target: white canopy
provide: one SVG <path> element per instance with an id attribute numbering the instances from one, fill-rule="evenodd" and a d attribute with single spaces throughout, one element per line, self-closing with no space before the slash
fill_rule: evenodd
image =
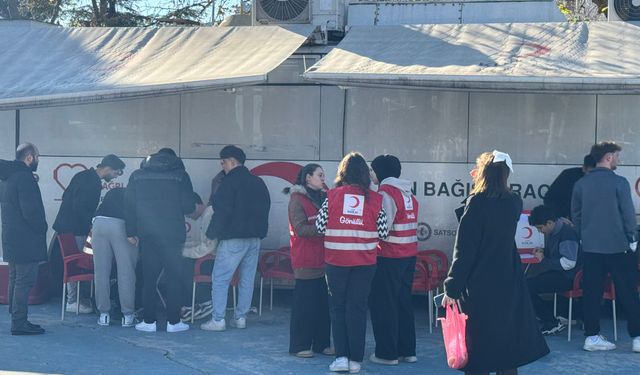
<path id="1" fill-rule="evenodd" d="M 640 92 L 640 27 L 636 24 L 621 22 L 594 22 L 586 23 L 454 24 L 353 27 L 340 44 L 305 73 L 305 78 L 319 82 L 349 86 L 385 86 L 412 88 L 453 89 L 490 91 L 565 91 L 622 93 Z"/>
<path id="2" fill-rule="evenodd" d="M 279 27 L 281 26 L 190 28 L 81 28 L 33 27 L 2 21 L 0 27 L 0 110 L 30 106 L 63 104 L 155 95 L 184 91 L 223 88 L 264 82 L 268 73 L 279 65 L 304 43 L 313 30 L 310 25 Z"/>

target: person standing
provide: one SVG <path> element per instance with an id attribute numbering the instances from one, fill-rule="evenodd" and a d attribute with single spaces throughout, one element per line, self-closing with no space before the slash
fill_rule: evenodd
<path id="1" fill-rule="evenodd" d="M 125 163 L 115 155 L 111 154 L 105 156 L 97 166 L 78 173 L 73 177 L 64 192 L 58 213 L 52 227 L 58 233 L 73 233 L 79 250 L 83 248 L 87 237 L 91 229 L 92 221 L 99 203 L 102 189 L 102 180 L 108 182 L 122 175 Z M 80 306 L 77 306 L 77 283 L 67 283 L 66 311 L 71 312 L 90 313 L 94 311 L 90 305 L 81 301 Z"/>
<path id="2" fill-rule="evenodd" d="M 144 320 L 135 326 L 136 330 L 155 333 L 157 316 L 156 307 L 156 283 L 163 268 L 168 282 L 167 291 L 167 332 L 179 332 L 188 330 L 190 326 L 180 321 L 179 315 L 182 299 L 183 284 L 182 279 L 183 259 L 181 254 L 186 235 L 185 215 L 194 212 L 195 202 L 191 180 L 185 169 L 182 161 L 173 150 L 165 148 L 147 157 L 139 169 L 131 174 L 125 194 L 125 223 L 128 240 L 134 245 L 139 243 L 143 269 L 143 294 Z"/>
<path id="3" fill-rule="evenodd" d="M 11 335 L 32 335 L 45 333 L 45 329 L 28 321 L 28 306 L 29 292 L 36 282 L 39 268 L 39 262 L 46 260 L 46 239 L 47 225 L 41 193 L 36 179 L 33 174 L 37 169 L 39 160 L 39 152 L 35 145 L 28 143 L 23 143 L 16 149 L 16 161 L 8 161 L 0 160 L 0 206 L 2 225 L 2 235 L 3 259 L 9 263 L 9 280 L 8 297 L 9 311 L 11 315 Z"/>
<path id="4" fill-rule="evenodd" d="M 289 188 L 285 188 L 284 193 L 290 195 L 288 209 L 290 240 L 291 262 L 295 279 L 290 326 L 290 335 L 289 352 L 299 357 L 304 358 L 312 357 L 316 353 L 322 353 L 326 355 L 333 355 L 334 351 L 330 346 L 330 323 L 327 286 L 325 277 L 324 246 L 324 238 L 317 232 L 315 224 L 317 213 L 326 197 L 324 171 L 320 165 L 312 163 L 306 165 L 300 170 L 295 185 Z"/>
<path id="5" fill-rule="evenodd" d="M 121 326 L 126 327 L 133 327 L 135 323 L 134 313 L 135 309 L 135 295 L 136 275 L 135 270 L 139 254 L 138 248 L 127 240 L 124 216 L 125 188 L 115 188 L 108 191 L 97 210 L 93 221 L 92 236 L 92 242 L 94 267 L 96 304 L 100 315 L 97 323 L 102 326 L 108 326 L 110 322 L 111 300 L 110 296 L 111 286 L 111 273 L 112 265 L 115 259 L 117 270 L 117 282 L 121 311 L 123 315 Z"/>
<path id="6" fill-rule="evenodd" d="M 552 208 L 557 216 L 571 219 L 571 200 L 574 184 L 596 166 L 596 163 L 591 155 L 587 154 L 583 159 L 583 163 L 582 167 L 569 168 L 562 171 L 556 178 L 550 186 L 543 199 L 544 205 Z"/>
<path id="7" fill-rule="evenodd" d="M 329 190 L 327 198 L 319 211 L 316 226 L 318 232 L 325 235 L 324 241 L 327 283 L 329 288 L 329 300 L 331 321 L 336 358 L 329 366 L 329 371 L 359 373 L 364 356 L 366 327 L 367 305 L 372 280 L 375 272 L 378 241 L 388 236 L 387 218 L 382 206 L 382 196 L 369 188 L 371 180 L 367 164 L 361 153 L 351 152 L 344 157 L 339 165 L 334 189 Z"/>
<path id="8" fill-rule="evenodd" d="M 485 374 L 496 372 L 500 375 L 517 375 L 517 368 L 534 361 L 548 354 L 549 350 L 541 333 L 530 300 L 519 255 L 516 249 L 514 238 L 522 207 L 522 198 L 508 188 L 508 178 L 513 165 L 508 154 L 497 151 L 481 153 L 472 172 L 475 186 L 468 199 L 458 228 L 451 267 L 444 283 L 445 294 L 443 306 L 459 303 L 464 313 L 468 315 L 466 326 L 466 343 L 468 351 L 468 362 L 462 370 L 468 375 Z"/>
<path id="9" fill-rule="evenodd" d="M 401 174 L 401 164 L 398 158 L 392 155 L 385 154 L 377 157 L 371 162 L 373 183 L 379 185 L 378 192 L 383 196 L 382 205 L 389 222 L 389 236 L 378 244 L 377 268 L 373 279 L 369 301 L 372 326 L 376 343 L 375 353 L 370 356 L 371 362 L 387 365 L 397 365 L 400 360 L 407 362 L 416 362 L 416 341 L 412 297 L 412 287 L 417 255 L 417 232 L 418 203 L 411 191 L 412 182 L 398 178 Z"/>
<path id="10" fill-rule="evenodd" d="M 229 285 L 235 272 L 239 267 L 238 304 L 235 311 L 234 322 L 235 328 L 246 329 L 246 316 L 249 311 L 252 298 L 260 248 L 260 241 L 267 235 L 270 204 L 269 192 L 263 180 L 250 172 L 244 165 L 246 156 L 243 150 L 233 145 L 227 145 L 220 152 L 221 164 L 225 174 L 212 200 L 214 213 L 206 233 L 207 239 L 219 241 L 212 273 L 212 287 L 213 315 L 211 320 L 201 325 L 201 330 L 222 331 L 226 329 L 225 318 Z"/>
<path id="11" fill-rule="evenodd" d="M 599 319 L 604 284 L 607 273 L 611 275 L 616 291 L 616 299 L 626 311 L 628 320 L 628 333 L 633 339 L 632 350 L 640 353 L 640 301 L 637 291 L 637 256 L 635 252 L 637 247 L 636 220 L 629 182 L 625 178 L 615 174 L 622 148 L 615 143 L 606 141 L 595 144 L 591 149 L 591 155 L 597 163 L 595 168 L 575 185 L 572 197 L 572 218 L 577 232 L 582 242 L 583 258 L 583 301 L 585 332 L 586 337 L 583 349 L 587 351 L 610 350 L 616 349 L 616 345 L 606 340 L 600 333 Z"/>

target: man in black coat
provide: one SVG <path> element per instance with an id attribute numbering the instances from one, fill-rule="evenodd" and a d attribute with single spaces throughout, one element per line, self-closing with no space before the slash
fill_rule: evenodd
<path id="1" fill-rule="evenodd" d="M 201 325 L 203 330 L 221 331 L 226 329 L 225 315 L 227 303 L 227 291 L 233 275 L 238 267 L 240 279 L 238 286 L 239 292 L 238 303 L 235 313 L 235 327 L 246 328 L 246 315 L 250 308 L 260 247 L 260 240 L 266 236 L 268 227 L 268 217 L 270 206 L 270 196 L 264 181 L 250 172 L 244 165 L 247 155 L 239 148 L 230 144 L 221 150 L 220 157 L 225 176 L 212 199 L 213 216 L 206 233 L 207 238 L 219 240 L 212 276 L 213 311 L 211 320 Z"/>
<path id="2" fill-rule="evenodd" d="M 38 274 L 39 262 L 46 260 L 46 236 L 47 226 L 41 193 L 33 173 L 37 170 L 39 154 L 38 150 L 33 144 L 25 143 L 17 148 L 15 161 L 8 161 L 0 160 L 0 196 L 2 227 L 2 235 L 3 257 L 9 264 L 10 273 L 8 302 L 12 320 L 11 331 L 12 335 L 26 335 L 41 334 L 45 332 L 43 328 L 28 321 L 28 298 L 30 290 L 35 284 Z"/>
<path id="3" fill-rule="evenodd" d="M 191 214 L 195 209 L 195 202 L 192 184 L 181 159 L 170 149 L 162 149 L 161 151 L 146 158 L 139 169 L 131 174 L 125 195 L 125 219 L 127 235 L 130 242 L 140 245 L 144 278 L 143 291 L 144 321 L 136 325 L 137 331 L 156 332 L 156 282 L 163 268 L 167 282 L 167 332 L 186 331 L 190 327 L 180 321 L 179 312 L 181 305 L 181 273 L 183 261 L 182 250 L 186 237 L 185 214 Z"/>
<path id="4" fill-rule="evenodd" d="M 559 174 L 550 186 L 544 198 L 544 205 L 553 209 L 555 213 L 558 217 L 571 218 L 571 200 L 574 184 L 597 165 L 589 153 L 583 158 L 583 166 L 565 169 Z"/>
<path id="5" fill-rule="evenodd" d="M 58 233 L 73 233 L 75 237 L 78 248 L 82 249 L 91 228 L 92 221 L 100 199 L 102 188 L 102 180 L 108 182 L 122 175 L 125 163 L 115 155 L 109 154 L 103 158 L 100 164 L 93 168 L 77 173 L 72 179 L 62 195 L 62 202 L 52 228 Z M 94 310 L 88 305 L 82 303 L 78 308 L 77 304 L 77 283 L 67 283 L 67 297 L 66 310 L 70 312 L 90 313 Z"/>

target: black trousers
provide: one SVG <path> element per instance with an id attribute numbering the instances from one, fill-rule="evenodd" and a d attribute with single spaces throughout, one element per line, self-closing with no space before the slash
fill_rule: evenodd
<path id="1" fill-rule="evenodd" d="M 28 314 L 28 299 L 30 290 L 36 283 L 39 267 L 37 262 L 27 263 L 21 263 L 17 264 L 9 261 L 8 305 L 12 321 L 12 329 L 17 329 L 27 322 Z"/>
<path id="2" fill-rule="evenodd" d="M 326 348 L 330 347 L 330 332 L 331 326 L 330 322 L 327 284 L 324 276 L 316 279 L 296 279 L 293 294 L 293 299 L 290 326 L 290 339 L 289 352 L 293 354 L 306 350 L 311 350 L 317 353 L 321 353 Z"/>
<path id="3" fill-rule="evenodd" d="M 353 361 L 362 362 L 364 356 L 368 299 L 372 281 L 377 265 L 346 267 L 327 265 L 326 270 L 327 281 L 329 290 L 329 301 L 333 340 L 336 352 L 336 357 L 346 357 Z"/>
<path id="4" fill-rule="evenodd" d="M 179 311 L 182 304 L 184 286 L 182 275 L 184 264 L 184 259 L 181 254 L 182 244 L 157 238 L 146 237 L 140 239 L 140 247 L 142 255 L 143 276 L 144 280 L 143 291 L 144 321 L 147 323 L 152 323 L 156 321 L 157 281 L 162 270 L 164 269 L 167 283 L 167 295 L 166 299 L 167 311 L 167 321 L 172 324 L 180 322 Z"/>
<path id="5" fill-rule="evenodd" d="M 559 271 L 550 271 L 527 279 L 528 287 L 533 305 L 536 315 L 542 323 L 551 323 L 556 321 L 551 304 L 543 300 L 540 296 L 540 294 L 551 293 L 561 293 L 572 289 L 573 284 L 573 280 L 568 277 L 565 272 Z"/>
<path id="6" fill-rule="evenodd" d="M 583 285 L 584 299 L 583 304 L 584 312 L 585 336 L 591 336 L 599 334 L 600 330 L 599 320 L 605 279 L 606 275 L 610 272 L 616 291 L 616 301 L 625 310 L 628 322 L 628 332 L 631 337 L 640 336 L 640 301 L 637 290 L 638 274 L 638 262 L 637 253 L 628 253 L 606 254 L 584 253 L 583 278 Z"/>
<path id="7" fill-rule="evenodd" d="M 400 258 L 390 258 L 378 257 L 375 275 L 373 279 L 369 302 L 371 320 L 376 343 L 375 352 L 376 357 L 388 360 L 395 360 L 399 357 L 416 356 L 416 343 L 415 326 L 411 292 L 416 262 L 416 257 Z"/>

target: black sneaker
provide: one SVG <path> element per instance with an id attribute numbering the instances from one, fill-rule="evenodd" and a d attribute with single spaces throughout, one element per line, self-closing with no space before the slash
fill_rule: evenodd
<path id="1" fill-rule="evenodd" d="M 541 330 L 543 335 L 553 335 L 564 330 L 567 326 L 563 323 L 559 321 L 557 321 L 553 322 L 543 323 L 542 326 Z"/>
<path id="2" fill-rule="evenodd" d="M 20 326 L 15 328 L 11 328 L 11 334 L 14 335 L 36 335 L 45 333 L 44 329 L 40 327 L 35 327 L 35 326 L 25 323 Z"/>

